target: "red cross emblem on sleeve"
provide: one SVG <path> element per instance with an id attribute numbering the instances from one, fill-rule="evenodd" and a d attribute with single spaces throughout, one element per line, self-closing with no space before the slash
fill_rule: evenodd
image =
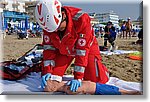
<path id="1" fill-rule="evenodd" d="M 49 36 L 45 35 L 44 34 L 44 39 L 45 43 L 48 43 L 50 40 Z"/>
<path id="2" fill-rule="evenodd" d="M 84 39 L 78 39 L 78 42 L 79 46 L 85 46 L 86 44 L 86 40 Z"/>

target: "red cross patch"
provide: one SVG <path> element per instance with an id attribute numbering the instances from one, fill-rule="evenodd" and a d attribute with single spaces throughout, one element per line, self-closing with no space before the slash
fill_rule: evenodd
<path id="1" fill-rule="evenodd" d="M 85 46 L 86 44 L 86 40 L 84 39 L 78 39 L 78 42 L 79 46 Z"/>
<path id="2" fill-rule="evenodd" d="M 45 43 L 48 43 L 50 40 L 49 36 L 45 35 L 44 34 L 44 39 Z"/>

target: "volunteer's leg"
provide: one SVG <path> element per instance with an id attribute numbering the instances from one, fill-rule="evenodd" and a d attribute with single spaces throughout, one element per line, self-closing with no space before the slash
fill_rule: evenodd
<path id="1" fill-rule="evenodd" d="M 101 59 L 100 55 L 97 55 L 89 54 L 88 60 L 88 64 L 86 68 L 85 67 L 84 80 L 88 80 L 87 81 L 89 80 L 93 82 L 95 82 L 106 83 L 108 80 L 108 71 L 106 67 L 101 63 Z"/>
<path id="2" fill-rule="evenodd" d="M 97 82 L 98 75 L 96 75 L 97 73 L 96 74 L 97 69 L 95 67 L 95 59 L 94 61 L 95 57 L 95 56 L 91 54 L 89 54 L 88 57 L 88 64 L 86 68 L 85 69 L 84 76 L 84 80 L 89 81 L 89 80 L 93 82 Z"/>
<path id="3" fill-rule="evenodd" d="M 73 59 L 73 57 L 59 54 L 56 55 L 55 63 L 55 67 L 53 69 L 53 73 L 52 74 L 54 75 L 63 76 L 66 70 L 71 63 Z"/>

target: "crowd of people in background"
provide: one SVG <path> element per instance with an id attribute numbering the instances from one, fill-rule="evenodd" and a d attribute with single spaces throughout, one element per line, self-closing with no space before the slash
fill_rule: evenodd
<path id="1" fill-rule="evenodd" d="M 110 21 L 109 20 L 105 26 L 96 27 L 94 24 L 93 28 L 94 26 L 95 35 L 98 39 L 98 37 L 104 38 L 104 49 L 108 50 L 107 49 L 107 42 L 109 42 L 111 46 L 111 50 L 113 51 L 115 47 L 115 43 L 116 37 L 126 39 L 133 37 L 138 37 L 138 40 L 140 40 L 140 42 L 143 42 L 143 28 L 139 28 L 138 25 L 134 26 L 131 21 L 131 20 L 130 16 L 128 19 L 127 17 L 127 21 L 123 21 L 120 27 L 120 28 L 113 25 L 114 24 Z"/>
<path id="2" fill-rule="evenodd" d="M 95 32 L 95 36 L 97 37 L 101 37 L 102 39 L 104 36 L 104 46 L 107 46 L 107 40 L 113 47 L 114 39 L 115 41 L 116 37 L 125 39 L 123 38 L 125 38 L 138 37 L 141 41 L 143 38 L 143 31 L 142 27 L 140 30 L 138 26 L 133 27 L 133 25 L 131 21 L 131 20 L 130 16 L 128 19 L 127 17 L 127 21 L 123 21 L 120 27 L 119 28 L 114 26 L 115 25 L 111 24 L 112 27 L 114 32 L 117 34 L 115 35 L 117 36 L 113 37 L 113 41 L 111 38 L 110 40 L 110 35 L 108 35 L 109 31 L 108 33 L 109 30 L 107 28 L 109 23 L 113 23 L 109 21 L 109 22 L 106 23 L 108 24 L 101 26 L 97 27 L 94 25 L 93 27 Z M 5 30 L 6 34 L 7 35 L 16 34 L 18 35 L 18 39 L 22 39 L 24 38 L 28 39 L 30 37 L 41 37 L 42 35 L 42 30 L 38 31 L 40 30 L 34 30 L 28 29 L 24 31 L 25 30 L 21 30 L 9 28 Z"/>
<path id="3" fill-rule="evenodd" d="M 137 25 L 133 25 L 131 21 L 131 20 L 130 16 L 128 19 L 127 17 L 127 21 L 123 21 L 119 27 L 117 26 L 115 26 L 112 24 L 115 29 L 115 31 L 117 35 L 119 38 L 124 38 L 122 39 L 127 38 L 125 39 L 133 37 L 138 37 L 138 34 L 142 28 L 138 28 L 140 27 Z M 97 28 L 94 24 L 93 26 L 95 31 L 95 36 L 98 37 L 102 37 L 100 38 L 104 37 L 105 32 L 106 33 L 104 29 L 106 28 L 104 27 L 108 25 L 106 23 L 106 25 L 98 27 Z"/>
<path id="4" fill-rule="evenodd" d="M 123 21 L 123 25 L 122 23 L 121 28 L 120 38 L 122 38 L 122 37 L 127 39 L 129 36 L 129 38 L 133 37 L 137 37 L 139 32 L 140 32 L 140 28 L 139 30 L 137 25 L 134 27 L 133 27 L 130 17 L 126 20 L 128 21 Z"/>
<path id="5" fill-rule="evenodd" d="M 17 34 L 17 38 L 20 39 L 24 39 L 24 38 L 28 39 L 29 37 L 32 38 L 37 37 L 41 37 L 42 35 L 42 31 L 43 33 L 42 29 L 40 30 L 34 29 L 36 30 L 27 29 L 25 30 L 19 29 L 7 28 L 5 31 L 6 35 L 10 35 Z"/>

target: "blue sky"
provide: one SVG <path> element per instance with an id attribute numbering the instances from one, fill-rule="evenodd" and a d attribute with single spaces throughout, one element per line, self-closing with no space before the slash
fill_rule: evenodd
<path id="1" fill-rule="evenodd" d="M 133 20 L 137 19 L 138 16 L 139 18 L 140 12 L 141 10 L 139 9 L 143 9 L 140 6 L 140 2 L 141 4 L 142 0 L 119 0 L 121 1 L 117 0 L 81 0 L 83 1 L 75 0 L 60 0 L 64 6 L 65 5 L 72 6 L 81 8 L 84 10 L 82 11 L 89 12 L 104 13 L 111 11 L 113 11 L 119 15 L 119 18 L 122 18 L 126 20 L 128 16 L 129 17 Z"/>
<path id="2" fill-rule="evenodd" d="M 105 13 L 111 11 L 113 11 L 119 15 L 119 18 L 122 18 L 126 20 L 129 16 L 132 20 L 138 19 L 136 18 L 139 17 L 140 13 L 140 3 L 144 0 L 58 0 L 64 5 L 73 6 L 78 7 L 83 9 L 83 11 L 88 12 Z M 26 1 L 31 1 L 29 0 L 23 0 Z M 35 0 L 30 0 L 33 1 L 37 1 Z M 20 0 L 18 1 L 23 1 L 21 0 Z"/>

